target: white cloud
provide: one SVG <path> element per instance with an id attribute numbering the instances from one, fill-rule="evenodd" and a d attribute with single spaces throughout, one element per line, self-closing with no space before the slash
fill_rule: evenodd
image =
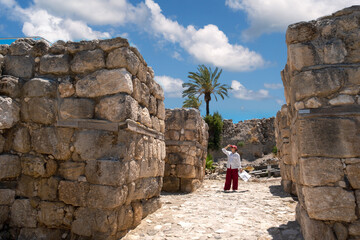
<path id="1" fill-rule="evenodd" d="M 155 76 L 155 80 L 161 85 L 164 90 L 165 94 L 167 94 L 167 97 L 181 98 L 182 96 L 183 87 L 182 86 L 183 82 L 181 79 L 173 78 L 169 76 Z"/>
<path id="2" fill-rule="evenodd" d="M 257 37 L 265 33 L 277 32 L 281 32 L 285 31 L 288 25 L 296 22 L 313 20 L 325 15 L 328 15 L 336 11 L 349 6 L 359 4 L 360 0 L 301 0 L 303 1 L 295 0 L 238 0 L 226 0 L 225 4 L 229 7 L 235 10 L 240 10 L 246 12 L 250 25 L 248 29 L 244 31 L 242 35 L 245 40 L 249 40 Z"/>
<path id="3" fill-rule="evenodd" d="M 152 0 L 145 0 L 145 4 L 151 11 L 150 30 L 155 34 L 162 37 L 168 41 L 173 43 L 177 43 L 199 62 L 207 64 L 211 64 L 215 66 L 234 71 L 246 71 L 253 70 L 266 64 L 261 55 L 240 45 L 234 44 L 235 45 L 230 44 L 227 37 L 217 26 L 210 24 L 198 29 L 191 25 L 187 26 L 186 28 L 177 22 L 167 18 L 163 15 L 160 6 Z"/>
<path id="4" fill-rule="evenodd" d="M 179 61 L 182 61 L 183 59 L 180 53 L 176 51 L 174 51 L 174 53 L 172 55 L 173 58 Z"/>
<path id="5" fill-rule="evenodd" d="M 269 91 L 267 90 L 261 89 L 257 91 L 250 90 L 245 88 L 241 83 L 235 80 L 233 80 L 231 85 L 232 89 L 231 92 L 233 93 L 234 97 L 244 100 L 260 100 L 268 98 L 270 98 Z"/>
<path id="6" fill-rule="evenodd" d="M 276 90 L 274 89 L 279 89 L 283 88 L 283 84 L 279 83 L 264 83 L 264 87 L 268 89 L 272 89 Z"/>
<path id="7" fill-rule="evenodd" d="M 285 102 L 285 101 L 281 99 L 276 99 L 276 103 L 281 106 L 286 103 Z"/>

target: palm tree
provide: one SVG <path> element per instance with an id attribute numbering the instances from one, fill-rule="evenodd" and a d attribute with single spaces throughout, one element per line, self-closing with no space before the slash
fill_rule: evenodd
<path id="1" fill-rule="evenodd" d="M 188 98 L 184 100 L 183 105 L 182 107 L 185 108 L 194 108 L 199 109 L 200 105 L 201 107 L 202 101 L 198 101 L 200 100 L 196 97 L 194 96 L 189 96 Z"/>
<path id="2" fill-rule="evenodd" d="M 223 100 L 226 95 L 228 98 L 228 90 L 232 88 L 225 84 L 220 84 L 218 81 L 222 71 L 220 68 L 220 72 L 217 66 L 213 72 L 209 66 L 209 68 L 204 65 L 199 65 L 196 72 L 189 72 L 188 79 L 189 77 L 189 82 L 182 84 L 183 88 L 184 88 L 182 96 L 190 98 L 191 97 L 195 97 L 199 99 L 200 96 L 204 95 L 204 99 L 206 103 L 206 115 L 209 115 L 209 103 L 211 100 L 211 95 L 214 95 L 216 102 L 219 95 Z"/>

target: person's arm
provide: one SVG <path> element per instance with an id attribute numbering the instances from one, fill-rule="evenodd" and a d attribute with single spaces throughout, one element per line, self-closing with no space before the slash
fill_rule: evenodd
<path id="1" fill-rule="evenodd" d="M 228 157 L 230 154 L 229 150 L 228 152 L 227 149 L 229 146 L 230 148 L 230 145 L 228 145 L 223 148 L 222 149 L 223 153 L 225 153 Z"/>
<path id="2" fill-rule="evenodd" d="M 240 154 L 237 154 L 237 159 L 239 166 L 239 171 L 242 172 L 243 171 L 241 165 L 241 159 Z"/>

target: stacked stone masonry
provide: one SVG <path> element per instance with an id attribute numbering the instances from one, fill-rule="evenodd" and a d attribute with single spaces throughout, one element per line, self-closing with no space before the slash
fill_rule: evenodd
<path id="1" fill-rule="evenodd" d="M 290 25 L 286 34 L 286 40 L 288 47 L 288 59 L 285 68 L 282 72 L 282 77 L 285 89 L 286 104 L 277 116 L 276 124 L 277 140 L 282 160 L 282 171 L 283 185 L 288 192 L 296 192 L 299 199 L 296 215 L 301 227 L 305 239 L 360 239 L 360 108 L 360 46 L 359 42 L 360 26 L 360 6 L 353 6 L 317 20 Z"/>
<path id="2" fill-rule="evenodd" d="M 108 40 L 75 42 L 57 42 L 50 47 L 46 42 L 20 39 L 8 46 L 0 45 L 0 61 L 2 74 L 0 78 L 0 239 L 118 239 L 125 235 L 127 231 L 140 223 L 140 220 L 160 207 L 159 195 L 161 190 L 165 163 L 165 121 L 164 95 L 162 89 L 154 80 L 154 73 L 136 49 L 129 46 L 127 40 L 118 38 Z"/>
<path id="3" fill-rule="evenodd" d="M 163 191 L 172 192 L 192 192 L 199 188 L 204 178 L 207 152 L 208 136 L 208 126 L 202 118 L 199 111 L 195 109 L 186 109 L 167 109 L 165 122 L 166 126 L 165 138 L 166 144 L 166 152 Z"/>

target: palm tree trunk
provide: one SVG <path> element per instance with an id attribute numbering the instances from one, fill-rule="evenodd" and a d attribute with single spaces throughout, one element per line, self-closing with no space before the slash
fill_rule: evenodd
<path id="1" fill-rule="evenodd" d="M 204 97 L 204 99 L 206 103 L 206 115 L 210 115 L 209 107 L 209 103 L 211 99 L 211 93 L 205 92 Z"/>
<path id="2" fill-rule="evenodd" d="M 206 101 L 206 114 L 208 117 L 209 113 L 209 101 Z"/>

